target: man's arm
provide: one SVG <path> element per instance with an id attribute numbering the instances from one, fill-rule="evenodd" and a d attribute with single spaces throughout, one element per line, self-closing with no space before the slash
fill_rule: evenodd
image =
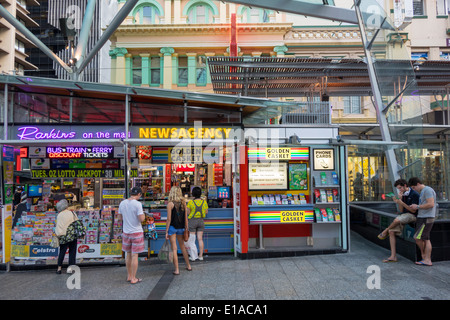
<path id="1" fill-rule="evenodd" d="M 417 209 L 412 207 L 413 204 L 410 206 L 405 203 L 400 199 L 398 199 L 394 198 L 394 202 L 396 202 L 400 207 L 401 214 L 405 212 L 405 209 L 410 212 L 414 213 L 418 210 Z"/>
<path id="2" fill-rule="evenodd" d="M 429 209 L 433 208 L 435 204 L 434 203 L 434 198 L 432 197 L 428 198 L 427 198 L 425 203 L 421 204 L 422 205 L 417 205 L 413 204 L 412 206 L 413 206 L 418 209 Z"/>
<path id="3" fill-rule="evenodd" d="M 145 215 L 143 211 L 142 203 L 140 202 L 138 202 L 139 207 L 138 216 L 138 220 L 142 223 L 145 219 Z"/>

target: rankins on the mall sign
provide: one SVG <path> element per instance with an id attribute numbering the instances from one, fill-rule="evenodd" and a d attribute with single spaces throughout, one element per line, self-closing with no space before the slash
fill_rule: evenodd
<path id="1" fill-rule="evenodd" d="M 226 139 L 230 138 L 231 134 L 232 128 L 216 127 L 193 127 L 189 128 L 179 127 L 140 127 L 139 130 L 138 138 L 145 139 Z"/>

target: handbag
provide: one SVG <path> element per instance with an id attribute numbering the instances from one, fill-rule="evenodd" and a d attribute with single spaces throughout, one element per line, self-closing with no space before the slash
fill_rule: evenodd
<path id="1" fill-rule="evenodd" d="M 60 246 L 59 239 L 56 235 L 52 235 L 51 241 L 50 242 L 50 246 L 53 248 L 58 248 Z"/>
<path id="2" fill-rule="evenodd" d="M 189 228 L 185 228 L 184 230 L 183 237 L 184 242 L 187 242 L 189 239 L 190 233 L 188 229 Z"/>
<path id="3" fill-rule="evenodd" d="M 59 238 L 61 244 L 63 244 L 71 242 L 77 239 L 84 238 L 86 234 L 86 229 L 81 221 L 82 220 L 74 220 L 67 228 L 66 235 L 61 237 L 60 240 Z M 75 217 L 76 217 L 75 213 L 72 212 Z"/>
<path id="4" fill-rule="evenodd" d="M 171 249 L 171 245 L 169 240 L 166 239 L 158 253 L 158 259 L 166 263 L 172 263 L 173 261 L 173 253 Z"/>

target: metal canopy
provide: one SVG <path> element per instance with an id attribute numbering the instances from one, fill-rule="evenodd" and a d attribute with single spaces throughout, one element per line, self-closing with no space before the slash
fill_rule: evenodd
<path id="1" fill-rule="evenodd" d="M 239 57 L 209 57 L 208 59 L 213 87 L 215 93 L 269 98 L 282 97 L 296 97 L 318 95 L 325 93 L 329 96 L 372 96 L 372 90 L 366 63 L 361 59 L 337 59 L 282 57 L 261 57 L 257 58 Z M 447 94 L 447 87 L 450 83 L 450 61 L 431 61 L 413 60 L 409 61 L 399 60 L 376 60 L 378 70 L 392 71 L 393 68 L 398 70 L 395 76 L 401 78 L 408 74 L 410 70 L 402 70 L 399 66 L 414 66 L 414 72 L 419 91 L 414 91 L 415 95 L 424 95 Z M 395 89 L 392 85 L 392 96 L 396 95 Z"/>
<path id="2" fill-rule="evenodd" d="M 10 91 L 40 94 L 47 96 L 45 104 L 50 107 L 50 101 L 54 101 L 54 113 L 61 112 L 58 99 L 71 97 L 89 99 L 89 104 L 79 112 L 86 112 L 85 122 L 111 122 L 120 123 L 124 122 L 123 104 L 127 97 L 133 102 L 149 104 L 149 109 L 152 106 L 161 108 L 180 107 L 195 107 L 200 109 L 209 110 L 236 112 L 241 112 L 244 116 L 274 103 L 270 100 L 250 97 L 238 97 L 234 96 L 161 89 L 157 88 L 147 88 L 87 82 L 9 75 L 0 75 L 0 91 L 7 85 Z M 113 118 L 113 114 L 120 114 L 120 118 Z M 93 119 L 89 120 L 89 112 L 92 112 Z M 119 108 L 118 112 L 113 112 L 115 108 Z M 102 115 L 107 118 L 101 120 Z"/>

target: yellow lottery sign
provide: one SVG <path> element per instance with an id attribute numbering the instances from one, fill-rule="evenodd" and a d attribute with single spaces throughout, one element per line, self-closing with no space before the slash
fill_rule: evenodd
<path id="1" fill-rule="evenodd" d="M 152 139 L 226 139 L 230 138 L 232 128 L 225 128 L 219 127 L 215 128 L 201 127 L 183 128 L 185 127 L 147 127 L 145 128 L 139 128 L 139 138 Z"/>
<path id="2" fill-rule="evenodd" d="M 305 212 L 303 211 L 281 211 L 280 214 L 280 222 L 283 223 L 298 223 L 305 222 Z"/>

